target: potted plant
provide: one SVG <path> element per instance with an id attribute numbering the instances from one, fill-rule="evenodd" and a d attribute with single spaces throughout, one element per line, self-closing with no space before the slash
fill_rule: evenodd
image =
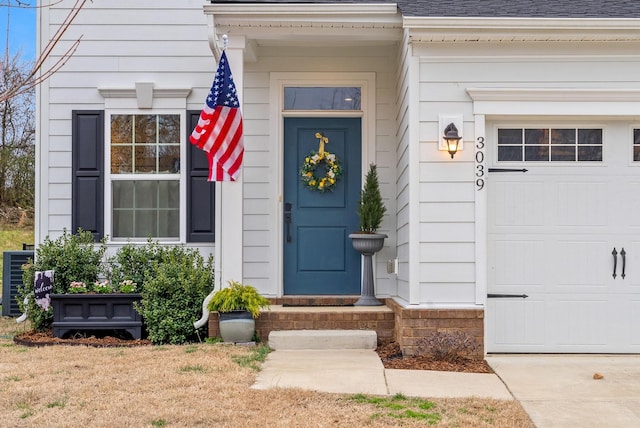
<path id="1" fill-rule="evenodd" d="M 214 294 L 207 306 L 210 311 L 218 312 L 220 333 L 223 341 L 236 343 L 241 342 L 251 342 L 255 331 L 255 319 L 259 316 L 261 308 L 266 308 L 271 304 L 270 300 L 261 295 L 254 287 L 237 282 L 232 280 L 228 282 L 229 286 L 220 290 Z"/>
<path id="2" fill-rule="evenodd" d="M 372 256 L 383 248 L 384 242 L 387 235 L 377 233 L 382 221 L 386 208 L 383 203 L 378 181 L 377 168 L 375 164 L 371 164 L 368 171 L 358 204 L 357 212 L 359 217 L 360 227 L 359 231 L 348 236 L 352 239 L 353 248 L 363 254 L 363 274 L 361 290 L 361 297 L 353 304 L 359 306 L 377 306 L 383 304 L 374 296 L 374 281 Z"/>

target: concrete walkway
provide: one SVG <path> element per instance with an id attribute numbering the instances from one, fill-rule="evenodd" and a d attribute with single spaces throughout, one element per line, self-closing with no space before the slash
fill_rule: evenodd
<path id="1" fill-rule="evenodd" d="M 640 427 L 640 356 L 634 355 L 627 356 L 557 355 L 546 356 L 538 355 L 511 355 L 507 356 L 488 356 L 486 360 L 522 405 L 538 428 L 571 427 L 614 427 L 618 428 L 633 427 Z M 594 379 L 594 375 L 602 375 L 601 379 Z"/>
<path id="2" fill-rule="evenodd" d="M 514 398 L 496 374 L 476 374 L 430 371 L 385 369 L 379 357 L 373 350 L 349 349 L 339 350 L 278 350 L 269 354 L 253 387 L 257 389 L 265 389 L 277 387 L 290 388 L 299 388 L 324 392 L 354 394 L 359 393 L 375 395 L 393 395 L 401 393 L 407 396 L 424 397 L 465 397 L 474 396 L 507 400 Z"/>

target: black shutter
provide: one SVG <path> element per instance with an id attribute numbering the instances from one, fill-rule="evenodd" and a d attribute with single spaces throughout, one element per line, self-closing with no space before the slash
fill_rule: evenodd
<path id="1" fill-rule="evenodd" d="M 79 228 L 92 232 L 95 240 L 99 241 L 104 234 L 104 111 L 72 111 L 72 232 L 75 233 Z"/>
<path id="2" fill-rule="evenodd" d="M 208 160 L 206 153 L 187 141 L 187 222 L 187 242 L 215 242 L 215 183 L 207 181 L 209 170 Z M 189 136 L 198 122 L 200 111 L 187 111 L 187 132 Z"/>

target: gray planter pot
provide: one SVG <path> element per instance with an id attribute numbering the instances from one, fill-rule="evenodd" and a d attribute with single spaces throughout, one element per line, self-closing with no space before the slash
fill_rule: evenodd
<path id="1" fill-rule="evenodd" d="M 383 248 L 385 239 L 387 238 L 387 234 L 375 234 L 353 233 L 348 236 L 352 239 L 352 244 L 355 250 L 359 252 L 363 255 L 363 274 L 361 292 L 361 297 L 353 304 L 356 306 L 379 306 L 384 304 L 375 297 L 374 288 L 374 281 L 372 256 Z"/>
<path id="2" fill-rule="evenodd" d="M 233 311 L 231 312 L 219 312 L 219 324 L 220 334 L 224 342 L 238 343 L 251 342 L 255 331 L 255 321 L 249 311 Z"/>

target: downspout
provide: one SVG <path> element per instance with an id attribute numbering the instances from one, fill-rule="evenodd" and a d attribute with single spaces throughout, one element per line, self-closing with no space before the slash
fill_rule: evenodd
<path id="1" fill-rule="evenodd" d="M 207 23 L 208 27 L 208 39 L 210 48 L 214 56 L 216 63 L 218 63 L 220 59 L 222 52 L 218 44 L 218 38 L 216 32 L 215 21 L 213 13 L 206 16 L 208 21 Z"/>

